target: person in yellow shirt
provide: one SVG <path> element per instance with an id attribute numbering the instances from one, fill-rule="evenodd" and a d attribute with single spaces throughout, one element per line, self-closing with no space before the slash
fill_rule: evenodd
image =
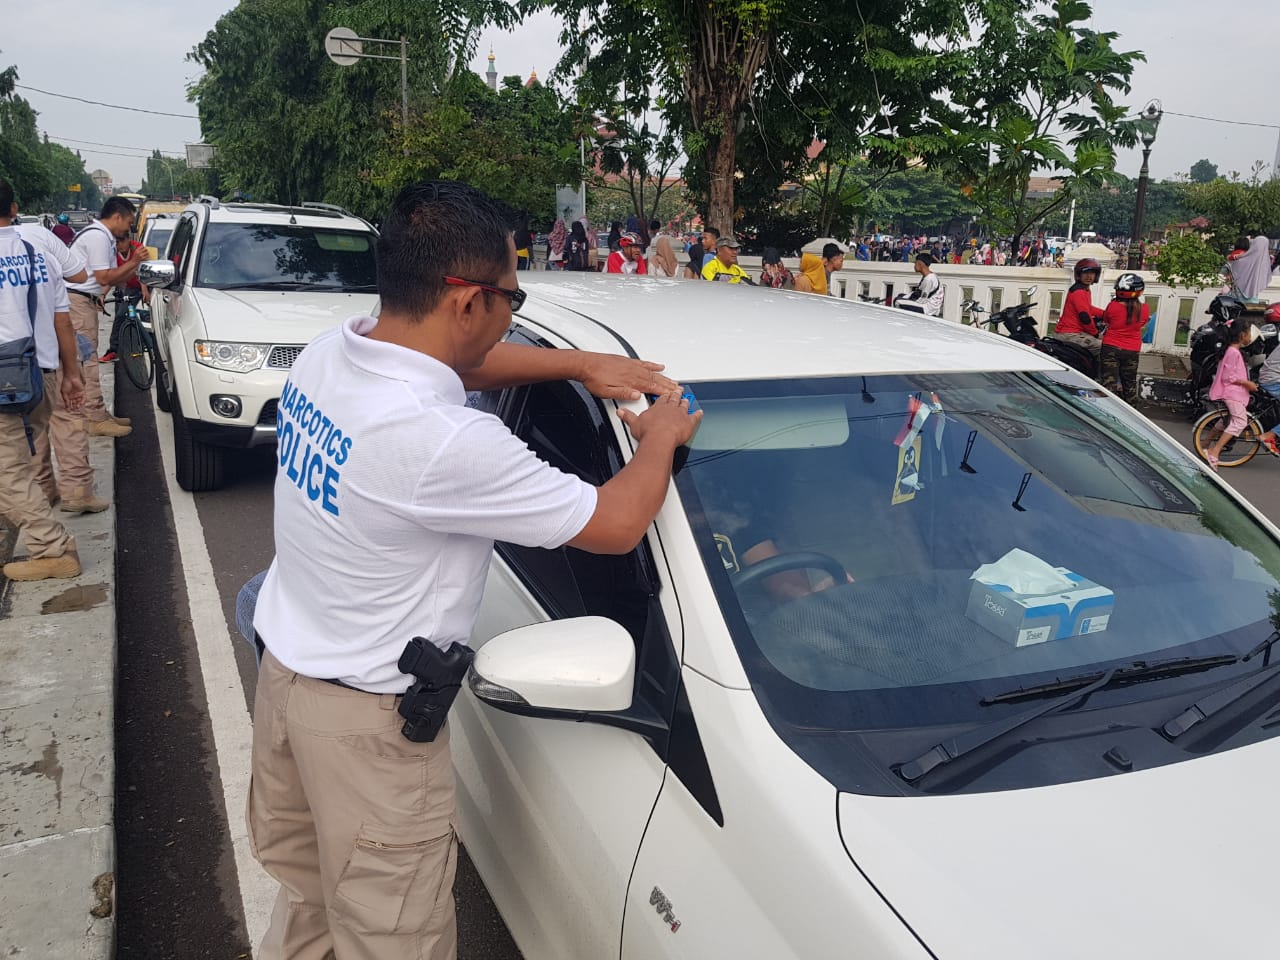
<path id="1" fill-rule="evenodd" d="M 739 244 L 733 236 L 720 238 L 716 243 L 715 256 L 707 260 L 702 269 L 702 280 L 739 283 L 745 280 L 750 283 L 750 279 L 746 273 L 737 263 Z"/>

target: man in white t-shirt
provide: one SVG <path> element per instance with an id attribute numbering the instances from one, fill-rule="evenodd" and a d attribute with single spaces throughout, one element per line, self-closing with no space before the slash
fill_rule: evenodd
<path id="1" fill-rule="evenodd" d="M 11 184 L 0 179 L 0 344 L 34 337 L 37 361 L 43 372 L 44 398 L 25 418 L 37 435 L 47 427 L 54 392 L 60 390 L 64 404 L 75 409 L 83 403 L 83 387 L 60 261 L 23 237 L 13 223 L 18 213 Z M 30 553 L 29 559 L 6 563 L 2 571 L 9 580 L 35 580 L 77 577 L 81 569 L 73 538 L 63 525 L 54 518 L 50 503 L 37 480 L 35 465 L 22 414 L 0 412 L 0 512 L 18 527 Z M 54 377 L 59 366 L 65 368 L 62 376 Z"/>
<path id="2" fill-rule="evenodd" d="M 463 183 L 429 182 L 404 188 L 384 221 L 376 252 L 381 316 L 354 318 L 314 339 L 294 364 L 279 403 L 274 525 L 276 554 L 258 598 L 253 627 L 265 647 L 257 686 L 248 823 L 256 858 L 282 886 L 259 956 L 263 960 L 320 956 L 452 959 L 457 951 L 452 888 L 456 851 L 453 779 L 446 726 L 432 743 L 405 739 L 395 701 L 413 682 L 396 665 L 410 638 L 418 634 L 442 650 L 470 639 L 496 538 L 528 546 L 624 554 L 641 540 L 666 496 L 675 448 L 688 441 L 699 420 L 657 364 L 606 355 L 500 344 L 523 300 L 509 222 L 501 206 Z M 642 415 L 621 414 L 637 443 L 630 463 L 599 489 L 544 463 L 496 417 L 466 406 L 465 391 L 575 378 L 598 396 L 639 400 L 642 391 L 660 396 Z"/>
<path id="3" fill-rule="evenodd" d="M 73 326 L 78 333 L 88 338 L 95 351 L 84 371 L 86 392 L 85 413 L 86 428 L 90 435 L 118 437 L 127 435 L 131 428 L 127 418 L 113 417 L 106 408 L 101 389 L 96 360 L 103 292 L 131 278 L 148 255 L 145 247 L 139 247 L 123 264 L 117 265 L 116 241 L 130 233 L 137 211 L 129 199 L 111 196 L 104 205 L 98 220 L 92 222 L 77 235 L 72 247 L 82 250 L 87 260 L 88 276 L 84 282 L 70 284 Z M 60 449 L 55 435 L 55 454 Z"/>

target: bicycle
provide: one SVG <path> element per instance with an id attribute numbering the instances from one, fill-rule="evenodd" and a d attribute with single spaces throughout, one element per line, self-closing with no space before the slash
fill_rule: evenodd
<path id="1" fill-rule="evenodd" d="M 154 381 L 154 341 L 149 326 L 150 311 L 148 306 L 140 302 L 141 294 L 130 293 L 122 300 L 127 306 L 127 313 L 120 326 L 118 356 L 128 378 L 139 390 L 148 390 Z"/>
<path id="2" fill-rule="evenodd" d="M 1240 435 L 1227 443 L 1219 453 L 1219 467 L 1237 467 L 1249 462 L 1263 446 L 1262 437 L 1265 432 L 1264 421 L 1274 424 L 1280 423 L 1280 399 L 1259 390 L 1252 395 L 1248 407 L 1248 420 Z M 1207 453 L 1229 424 L 1231 416 L 1223 404 L 1203 414 L 1192 427 L 1192 440 L 1195 451 L 1201 459 L 1207 459 Z"/>

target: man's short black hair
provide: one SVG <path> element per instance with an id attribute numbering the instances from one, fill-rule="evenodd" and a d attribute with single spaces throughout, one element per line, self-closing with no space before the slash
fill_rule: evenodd
<path id="1" fill-rule="evenodd" d="M 706 226 L 703 228 L 703 232 L 712 234 L 717 240 L 721 237 L 720 231 L 716 228 L 712 226 Z"/>
<path id="2" fill-rule="evenodd" d="M 117 215 L 123 215 L 132 219 L 136 214 L 136 209 L 133 203 L 126 198 L 113 196 L 107 199 L 100 212 L 99 219 L 105 220 Z"/>
<path id="3" fill-rule="evenodd" d="M 922 251 L 916 254 L 915 261 L 922 262 L 931 267 L 936 262 L 934 256 L 930 253 L 926 251 Z"/>
<path id="4" fill-rule="evenodd" d="M 822 259 L 831 259 L 844 254 L 844 252 L 838 244 L 834 243 L 828 243 L 823 246 Z"/>
<path id="5" fill-rule="evenodd" d="M 763 264 L 781 264 L 781 253 L 777 247 L 765 247 L 762 257 Z"/>
<path id="6" fill-rule="evenodd" d="M 383 308 L 420 318 L 438 306 L 445 289 L 444 276 L 497 284 L 510 264 L 511 211 L 503 204 L 467 184 L 453 181 L 426 181 L 407 186 L 399 193 L 384 221 L 376 249 L 377 282 Z"/>
<path id="7" fill-rule="evenodd" d="M 6 179 L 0 178 L 0 217 L 8 218 L 15 202 L 15 194 L 12 184 Z"/>
<path id="8" fill-rule="evenodd" d="M 655 219 L 651 219 L 648 224 L 650 231 L 659 231 L 661 228 L 661 224 L 659 220 Z"/>

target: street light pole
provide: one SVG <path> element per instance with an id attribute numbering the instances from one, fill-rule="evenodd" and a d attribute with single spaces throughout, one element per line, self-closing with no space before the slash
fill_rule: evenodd
<path id="1" fill-rule="evenodd" d="M 1129 270 L 1140 270 L 1144 267 L 1141 245 L 1144 228 L 1145 202 L 1149 175 L 1149 156 L 1156 137 L 1158 126 L 1163 113 L 1160 102 L 1153 99 L 1144 110 L 1141 118 L 1148 123 L 1140 135 L 1143 146 L 1143 158 L 1138 180 L 1136 206 L 1129 248 L 1128 266 Z"/>

